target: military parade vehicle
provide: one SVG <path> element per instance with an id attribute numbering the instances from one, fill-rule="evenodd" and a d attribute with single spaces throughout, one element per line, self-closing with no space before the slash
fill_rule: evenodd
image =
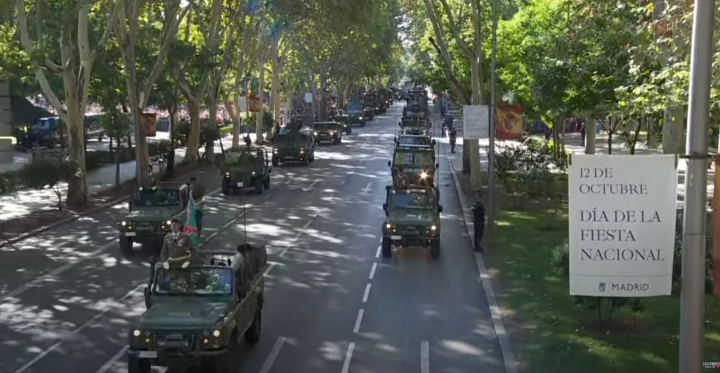
<path id="1" fill-rule="evenodd" d="M 351 127 L 353 123 L 354 124 L 358 124 L 362 127 L 366 126 L 366 121 L 371 120 L 367 114 L 364 109 L 363 103 L 359 101 L 351 101 L 347 106 L 347 110 L 344 112 L 347 116 L 347 122 Z"/>
<path id="2" fill-rule="evenodd" d="M 436 159 L 434 148 L 432 145 L 401 145 L 397 144 L 394 151 L 393 160 L 387 162 L 394 180 L 400 171 L 407 177 L 407 182 L 411 185 L 434 185 L 434 180 L 435 172 L 439 165 L 435 163 Z"/>
<path id="3" fill-rule="evenodd" d="M 389 108 L 393 103 L 393 91 L 389 89 L 385 88 L 386 89 L 382 89 L 379 91 L 384 101 L 386 108 Z"/>
<path id="4" fill-rule="evenodd" d="M 392 257 L 392 248 L 416 248 L 429 249 L 432 258 L 438 258 L 440 254 L 440 234 L 441 230 L 440 221 L 440 214 L 443 209 L 439 202 L 439 198 L 436 187 L 412 187 L 405 189 L 394 188 L 386 186 L 387 195 L 386 202 L 383 206 L 386 217 L 382 227 L 382 242 L 381 249 L 383 257 L 387 258 Z"/>
<path id="5" fill-rule="evenodd" d="M 314 131 L 314 135 L 317 143 L 320 144 L 324 142 L 329 142 L 335 145 L 342 144 L 342 132 L 346 131 L 346 127 L 342 124 L 337 122 L 314 122 L 312 126 Z"/>
<path id="6" fill-rule="evenodd" d="M 363 101 L 364 107 L 367 113 L 372 115 L 370 120 L 374 119 L 374 116 L 381 113 L 381 110 L 376 93 L 374 92 L 366 92 L 363 96 Z"/>
<path id="7" fill-rule="evenodd" d="M 429 135 L 430 122 L 424 118 L 412 117 L 414 118 L 402 118 L 399 124 L 401 134 L 420 135 Z"/>
<path id="8" fill-rule="evenodd" d="M 264 189 L 269 189 L 272 169 L 270 165 L 270 159 L 267 151 L 264 147 L 255 145 L 241 147 L 237 149 L 230 149 L 225 152 L 221 168 L 222 181 L 221 190 L 224 195 L 230 195 L 236 190 L 243 190 L 247 188 L 253 188 L 256 194 L 261 194 Z"/>
<path id="9" fill-rule="evenodd" d="M 139 188 L 133 195 L 129 203 L 128 212 L 119 223 L 119 246 L 124 253 L 132 253 L 134 242 L 152 246 L 152 250 L 159 252 L 162 246 L 162 240 L 165 235 L 170 232 L 173 218 L 178 218 L 184 221 L 189 200 L 189 189 L 187 184 L 165 184 L 150 188 Z M 201 227 L 201 215 L 198 215 L 198 228 Z M 194 201 L 199 205 L 203 201 Z"/>
<path id="10" fill-rule="evenodd" d="M 273 138 L 273 146 L 272 165 L 277 167 L 280 163 L 298 161 L 305 165 L 309 165 L 310 162 L 314 161 L 315 141 L 312 128 L 307 126 L 296 130 L 280 133 Z"/>
<path id="11" fill-rule="evenodd" d="M 343 112 L 341 112 L 333 117 L 333 120 L 337 121 L 343 125 L 343 133 L 344 131 L 348 135 L 352 133 L 352 125 L 350 121 L 349 115 Z"/>
<path id="12" fill-rule="evenodd" d="M 436 141 L 429 136 L 425 135 L 406 134 L 402 134 L 399 136 L 394 138 L 395 143 L 397 147 L 418 146 L 427 147 L 432 147 L 436 145 Z"/>
<path id="13" fill-rule="evenodd" d="M 249 344 L 256 344 L 261 337 L 262 313 L 265 299 L 263 273 L 267 265 L 267 251 L 265 247 L 242 244 L 234 251 L 200 251 L 195 255 L 202 256 L 200 262 L 186 267 L 170 267 L 166 269 L 152 261 L 149 283 L 144 289 L 145 303 L 147 310 L 135 323 L 128 334 L 128 373 L 150 373 L 153 365 L 184 370 L 191 367 L 199 366 L 203 372 L 234 373 L 242 338 Z"/>

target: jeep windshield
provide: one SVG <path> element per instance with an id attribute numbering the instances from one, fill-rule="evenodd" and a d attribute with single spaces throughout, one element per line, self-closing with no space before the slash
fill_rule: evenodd
<path id="1" fill-rule="evenodd" d="M 154 292 L 158 294 L 177 295 L 232 295 L 233 273 L 231 268 L 223 268 L 199 266 L 192 266 L 187 268 L 172 268 L 168 269 L 160 268 L 158 274 L 154 289 Z"/>
<path id="2" fill-rule="evenodd" d="M 427 146 L 431 145 L 431 141 L 428 137 L 420 136 L 400 136 L 398 140 L 398 144 L 403 145 L 427 145 Z"/>
<path id="3" fill-rule="evenodd" d="M 360 102 L 352 102 L 348 104 L 347 111 L 350 112 L 358 112 L 362 111 L 363 106 L 362 105 Z"/>
<path id="4" fill-rule="evenodd" d="M 432 158 L 433 154 L 432 150 L 422 151 L 414 150 L 399 150 L 401 151 L 396 151 L 394 163 L 395 166 L 403 166 L 409 168 L 425 168 L 433 166 L 433 160 Z"/>
<path id="5" fill-rule="evenodd" d="M 257 159 L 261 159 L 262 155 L 261 150 L 254 150 L 244 150 L 227 152 L 225 155 L 225 159 L 228 164 L 233 165 L 249 165 L 254 163 Z"/>
<path id="6" fill-rule="evenodd" d="M 434 209 L 436 206 L 436 201 L 434 195 L 431 193 L 423 191 L 411 191 L 409 192 L 393 192 L 390 198 L 389 205 L 391 209 Z"/>
<path id="7" fill-rule="evenodd" d="M 153 189 L 142 189 L 135 193 L 132 204 L 137 207 L 150 206 L 176 206 L 180 205 L 180 195 L 178 189 L 151 188 Z"/>
<path id="8" fill-rule="evenodd" d="M 340 127 L 340 125 L 336 123 L 313 123 L 313 128 L 317 131 L 338 130 Z"/>
<path id="9" fill-rule="evenodd" d="M 285 144 L 302 142 L 303 141 L 307 141 L 306 136 L 304 135 L 299 134 L 295 133 L 294 134 L 290 133 L 292 134 L 280 134 L 275 137 L 275 142 Z"/>

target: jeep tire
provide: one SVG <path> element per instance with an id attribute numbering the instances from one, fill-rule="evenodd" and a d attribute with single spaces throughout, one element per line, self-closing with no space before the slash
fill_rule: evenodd
<path id="1" fill-rule="evenodd" d="M 262 312 L 259 303 L 258 307 L 255 313 L 255 315 L 251 325 L 245 333 L 245 339 L 248 344 L 253 345 L 259 342 L 261 334 L 262 324 Z"/>
<path id="2" fill-rule="evenodd" d="M 382 251 L 382 256 L 385 258 L 391 258 L 392 256 L 392 251 L 391 242 L 389 238 L 383 236 L 381 249 Z"/>
<path id="3" fill-rule="evenodd" d="M 430 254 L 431 258 L 435 259 L 439 258 L 440 254 L 440 243 L 439 238 L 431 243 L 430 250 Z"/>
<path id="4" fill-rule="evenodd" d="M 150 360 L 146 359 L 141 359 L 136 356 L 132 355 L 128 355 L 128 373 L 150 373 L 152 369 L 151 365 Z"/>
<path id="5" fill-rule="evenodd" d="M 276 167 L 279 165 L 279 161 L 278 157 L 274 156 L 273 156 L 271 161 L 273 166 Z"/>
<path id="6" fill-rule="evenodd" d="M 231 195 L 232 193 L 232 189 L 230 184 L 230 180 L 227 178 L 223 178 L 221 186 L 221 190 L 223 195 Z"/>
<path id="7" fill-rule="evenodd" d="M 119 236 L 119 246 L 122 253 L 127 255 L 132 254 L 133 250 L 133 239 L 128 237 L 123 236 Z"/>

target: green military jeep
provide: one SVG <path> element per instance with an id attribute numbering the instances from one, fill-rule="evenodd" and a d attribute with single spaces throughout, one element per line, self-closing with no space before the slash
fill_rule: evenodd
<path id="1" fill-rule="evenodd" d="M 407 178 L 408 185 L 430 186 L 434 185 L 435 172 L 439 166 L 436 162 L 436 156 L 433 146 L 421 145 L 401 145 L 397 144 L 394 151 L 393 160 L 388 161 L 388 165 L 391 169 L 391 174 L 394 180 L 401 169 Z"/>
<path id="2" fill-rule="evenodd" d="M 242 337 L 248 344 L 256 344 L 260 339 L 264 298 L 264 271 L 267 265 L 267 252 L 264 246 L 256 247 L 246 244 L 238 247 L 238 251 L 199 251 L 205 262 L 184 268 L 179 267 L 166 269 L 152 262 L 150 281 L 144 292 L 147 311 L 134 324 L 128 335 L 128 373 L 150 373 L 153 366 L 162 366 L 182 370 L 198 365 L 206 372 L 234 372 L 237 368 L 237 360 Z"/>
<path id="3" fill-rule="evenodd" d="M 236 190 L 242 190 L 246 188 L 253 188 L 256 194 L 261 194 L 264 189 L 269 189 L 271 173 L 270 161 L 267 150 L 263 146 L 253 145 L 227 150 L 222 164 L 221 171 L 223 177 L 221 187 L 223 195 L 230 195 Z"/>
<path id="4" fill-rule="evenodd" d="M 399 123 L 400 129 L 400 134 L 419 135 L 429 135 L 430 123 L 426 119 L 414 117 L 415 118 L 402 118 Z"/>
<path id="5" fill-rule="evenodd" d="M 187 184 L 165 184 L 157 187 L 147 188 L 141 188 L 134 193 L 129 203 L 128 212 L 119 223 L 119 245 L 122 251 L 127 254 L 132 253 L 134 242 L 152 246 L 152 250 L 158 252 L 162 246 L 162 238 L 171 231 L 171 221 L 174 217 L 184 221 L 190 192 Z M 198 214 L 198 228 L 200 229 L 202 223 L 200 220 L 202 215 Z M 195 201 L 198 205 L 203 201 Z"/>
<path id="6" fill-rule="evenodd" d="M 420 188 L 398 189 L 386 186 L 387 194 L 386 202 L 383 206 L 386 216 L 382 229 L 382 244 L 381 249 L 383 257 L 387 258 L 391 257 L 393 247 L 414 248 L 429 248 L 431 257 L 436 259 L 440 254 L 440 234 L 441 230 L 440 215 L 443 209 L 439 202 L 439 198 L 436 188 Z"/>
<path id="7" fill-rule="evenodd" d="M 342 143 L 342 133 L 347 131 L 347 127 L 341 123 L 335 122 L 314 122 L 312 125 L 314 132 L 316 143 L 320 144 L 324 142 L 328 142 L 333 144 L 338 145 Z"/>
<path id="8" fill-rule="evenodd" d="M 309 163 L 314 161 L 315 153 L 315 139 L 312 130 L 306 126 L 296 131 L 279 132 L 273 139 L 273 146 L 272 165 L 277 167 L 282 162 L 295 161 L 299 161 L 304 165 L 309 165 Z"/>
<path id="9" fill-rule="evenodd" d="M 366 121 L 372 120 L 372 119 L 365 110 L 362 102 L 358 101 L 351 101 L 347 106 L 345 113 L 347 116 L 347 123 L 351 126 L 354 124 L 358 124 L 362 127 L 366 126 Z"/>

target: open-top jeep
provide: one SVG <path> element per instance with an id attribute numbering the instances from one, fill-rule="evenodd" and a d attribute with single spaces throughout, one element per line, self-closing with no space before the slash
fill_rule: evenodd
<path id="1" fill-rule="evenodd" d="M 221 170 L 223 178 L 221 188 L 223 194 L 227 195 L 231 194 L 234 190 L 241 190 L 245 188 L 253 188 L 257 194 L 261 194 L 264 189 L 269 189 L 271 173 L 270 161 L 267 150 L 263 146 L 252 145 L 233 149 L 227 150 L 222 165 Z"/>
<path id="2" fill-rule="evenodd" d="M 393 160 L 388 161 L 388 165 L 391 169 L 391 174 L 394 180 L 401 171 L 407 179 L 408 185 L 430 186 L 434 185 L 435 172 L 439 166 L 436 162 L 436 158 L 433 146 L 417 145 L 397 145 L 394 151 Z"/>
<path id="3" fill-rule="evenodd" d="M 260 338 L 264 297 L 264 279 L 263 272 L 267 264 L 267 252 L 264 246 L 256 247 L 245 244 L 238 247 L 238 251 L 201 251 L 197 254 L 202 256 L 203 264 L 195 264 L 185 268 L 178 267 L 166 269 L 152 262 L 149 285 L 144 289 L 146 311 L 128 333 L 128 373 L 150 373 L 152 366 L 163 366 L 173 368 L 201 365 L 203 372 L 233 373 L 242 337 L 250 344 L 256 344 Z"/>
<path id="4" fill-rule="evenodd" d="M 429 248 L 431 257 L 436 259 L 440 254 L 440 214 L 442 210 L 436 188 L 431 187 L 419 188 L 398 189 L 386 186 L 387 194 L 386 202 L 383 206 L 386 216 L 382 229 L 382 242 L 381 249 L 383 257 L 391 258 L 393 247 L 414 248 Z"/>
<path id="5" fill-rule="evenodd" d="M 152 246 L 152 250 L 159 253 L 162 246 L 162 240 L 165 235 L 170 232 L 173 218 L 178 218 L 184 221 L 187 205 L 189 201 L 189 187 L 185 184 L 163 184 L 156 187 L 138 189 L 133 195 L 129 203 L 128 212 L 119 223 L 119 246 L 124 253 L 132 253 L 134 241 L 144 245 Z M 199 230 L 202 223 L 199 219 L 197 223 Z M 198 206 L 203 201 L 195 201 Z M 202 215 L 198 214 L 198 220 Z"/>
<path id="6" fill-rule="evenodd" d="M 342 132 L 347 131 L 346 127 L 342 123 L 334 122 L 314 122 L 312 125 L 314 132 L 315 139 L 318 144 L 325 142 L 329 142 L 335 145 L 342 144 Z"/>
<path id="7" fill-rule="evenodd" d="M 304 127 L 300 129 L 277 134 L 273 139 L 273 146 L 272 165 L 277 167 L 281 162 L 296 161 L 300 161 L 303 165 L 307 165 L 314 160 L 315 154 L 315 140 L 312 129 L 308 127 Z"/>
<path id="8" fill-rule="evenodd" d="M 399 123 L 400 127 L 400 133 L 404 134 L 419 135 L 429 135 L 430 122 L 423 118 L 414 117 L 410 118 L 402 118 Z"/>

